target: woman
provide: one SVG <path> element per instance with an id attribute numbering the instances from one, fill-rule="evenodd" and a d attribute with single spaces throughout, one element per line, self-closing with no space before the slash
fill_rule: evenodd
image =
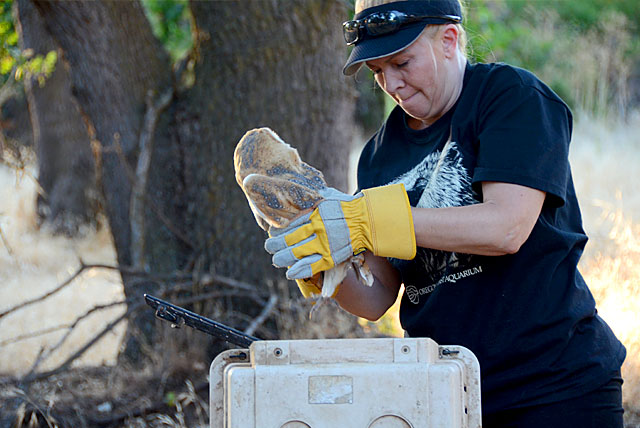
<path id="1" fill-rule="evenodd" d="M 464 54 L 461 4 L 456 0 L 394 2 L 365 0 L 357 2 L 355 19 L 344 24 L 345 40 L 354 47 L 343 71 L 352 76 L 363 63 L 373 71 L 377 84 L 398 103 L 384 124 L 363 149 L 358 166 L 358 186 L 365 190 L 352 197 L 332 190 L 318 208 L 287 229 L 274 231 L 266 244 L 276 266 L 289 268 L 286 276 L 297 280 L 304 295 L 319 292 L 312 277 L 366 249 L 365 257 L 376 278 L 373 287 L 363 287 L 351 272 L 334 295 L 343 309 L 374 321 L 386 312 L 404 284 L 400 315 L 402 325 L 411 337 L 431 337 L 437 342 L 463 345 L 472 350 L 481 362 L 484 427 L 568 427 L 622 427 L 621 383 L 620 368 L 627 352 L 595 310 L 595 302 L 576 266 L 586 242 L 567 157 L 573 117 L 563 101 L 528 71 L 501 64 L 468 64 Z"/>

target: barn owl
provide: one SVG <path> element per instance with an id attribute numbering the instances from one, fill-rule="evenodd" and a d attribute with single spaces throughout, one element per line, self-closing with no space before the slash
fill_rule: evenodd
<path id="1" fill-rule="evenodd" d="M 257 223 L 262 229 L 267 230 L 271 227 L 284 228 L 301 215 L 311 211 L 324 199 L 319 192 L 327 188 L 323 173 L 302 161 L 296 149 L 285 142 L 271 129 L 265 127 L 250 130 L 239 140 L 234 153 L 234 163 L 236 178 L 246 197 Z M 364 257 L 361 253 L 325 272 L 322 279 L 321 299 L 329 299 L 347 274 L 349 268 L 353 268 L 358 278 L 366 285 L 371 286 L 373 282 L 373 276 L 364 261 Z"/>

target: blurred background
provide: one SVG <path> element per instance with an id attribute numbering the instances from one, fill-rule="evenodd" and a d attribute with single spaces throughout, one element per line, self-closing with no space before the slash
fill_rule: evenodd
<path id="1" fill-rule="evenodd" d="M 228 346 L 199 332 L 169 329 L 142 302 L 141 293 L 151 293 L 265 339 L 402 336 L 395 305 L 377 324 L 356 318 L 333 306 L 324 307 L 309 321 L 310 304 L 272 267 L 262 248 L 264 233 L 257 226 L 233 175 L 232 152 L 247 129 L 268 125 L 299 151 L 303 160 L 323 171 L 329 184 L 349 192 L 355 188 L 354 166 L 361 148 L 378 127 L 392 106 L 365 69 L 354 78 L 344 78 L 340 71 L 346 54 L 339 24 L 352 14 L 352 3 L 343 0 L 211 1 L 150 0 L 109 2 L 60 2 L 13 0 L 0 3 L 0 383 L 0 426 L 208 426 L 207 371 L 213 357 Z M 640 3 L 635 0 L 493 1 L 474 0 L 465 2 L 470 61 L 505 62 L 532 70 L 570 105 L 575 119 L 570 159 L 589 240 L 580 267 L 597 301 L 598 310 L 627 348 L 623 387 L 626 427 L 640 427 L 640 198 L 636 194 L 640 180 Z"/>

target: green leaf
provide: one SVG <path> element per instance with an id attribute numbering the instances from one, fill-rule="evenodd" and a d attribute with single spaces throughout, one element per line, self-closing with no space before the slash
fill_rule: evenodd
<path id="1" fill-rule="evenodd" d="M 173 407 L 175 406 L 176 400 L 177 397 L 175 392 L 171 391 L 170 391 L 165 394 L 164 401 L 168 406 Z"/>
<path id="2" fill-rule="evenodd" d="M 193 38 L 191 30 L 191 12 L 187 0 L 142 0 L 146 16 L 152 28 L 153 33 L 163 45 L 172 58 L 175 63 L 185 56 L 191 49 L 193 45 Z"/>
<path id="3" fill-rule="evenodd" d="M 8 45 L 13 46 L 17 46 L 18 42 L 18 36 L 17 32 L 14 31 L 10 33 L 9 34 L 6 40 Z"/>
<path id="4" fill-rule="evenodd" d="M 10 56 L 6 56 L 0 59 L 0 73 L 4 75 L 4 74 L 8 74 L 12 69 L 15 63 L 15 59 Z"/>
<path id="5" fill-rule="evenodd" d="M 43 69 L 46 74 L 49 75 L 54 71 L 56 63 L 57 63 L 57 52 L 55 51 L 52 51 L 48 52 L 44 59 L 43 64 Z"/>

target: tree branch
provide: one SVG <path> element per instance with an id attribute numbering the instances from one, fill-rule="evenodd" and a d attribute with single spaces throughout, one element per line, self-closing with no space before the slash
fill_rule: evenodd
<path id="1" fill-rule="evenodd" d="M 178 305 L 185 305 L 195 303 L 214 298 L 227 297 L 246 297 L 252 300 L 261 305 L 265 305 L 269 303 L 254 294 L 251 293 L 234 290 L 231 291 L 219 291 L 207 293 L 202 293 L 195 296 L 188 297 L 175 299 L 172 303 Z M 163 297 L 169 293 L 164 292 L 160 295 Z M 173 289 L 169 291 L 171 292 L 181 291 L 179 290 Z"/>
<path id="2" fill-rule="evenodd" d="M 102 308 L 98 307 L 93 308 L 83 315 L 77 318 L 72 324 L 68 333 L 52 348 L 46 354 L 43 349 L 28 374 L 23 377 L 21 383 L 27 383 L 52 376 L 66 370 L 75 360 L 79 358 L 89 349 L 118 324 L 143 306 L 143 302 L 132 304 L 128 300 L 105 305 Z M 45 372 L 34 373 L 38 366 L 54 351 L 63 343 L 76 325 L 90 314 L 96 310 L 102 309 L 113 305 L 129 303 L 128 311 L 113 320 L 103 329 L 78 350 L 69 357 L 60 365 L 56 368 Z M 276 305 L 278 300 L 276 295 L 272 295 L 259 315 L 253 321 L 245 332 L 250 335 L 266 320 Z M 214 292 L 196 296 L 186 299 L 180 299 L 179 303 L 183 304 L 206 299 L 216 295 L 224 295 L 224 292 Z"/>
<path id="3" fill-rule="evenodd" d="M 147 197 L 146 193 L 143 193 L 142 196 L 145 202 L 158 217 L 163 224 L 181 241 L 187 245 L 193 250 L 196 246 L 190 241 L 184 232 L 174 225 L 171 221 L 160 209 L 154 202 L 153 200 Z M 116 134 L 114 137 L 114 143 L 113 147 L 102 147 L 99 149 L 103 152 L 115 152 L 123 165 L 128 178 L 132 185 L 137 181 L 134 173 L 127 161 L 120 142 L 119 140 L 120 136 Z"/>
<path id="4" fill-rule="evenodd" d="M 24 334 L 7 339 L 0 342 L 0 348 L 11 344 L 18 343 L 22 341 L 34 338 L 59 331 L 70 327 L 71 323 L 67 323 L 52 327 Z"/>
<path id="5" fill-rule="evenodd" d="M 0 105 L 2 105 L 10 98 L 18 94 L 18 85 L 15 79 L 15 68 L 10 71 L 8 80 L 0 87 Z"/>
<path id="6" fill-rule="evenodd" d="M 23 383 L 29 383 L 41 379 L 46 378 L 59 373 L 67 369 L 76 359 L 80 357 L 90 348 L 117 325 L 125 319 L 132 313 L 140 309 L 143 303 L 138 303 L 130 306 L 126 312 L 109 323 L 97 334 L 78 350 L 64 361 L 63 363 L 56 368 L 45 372 L 33 373 L 34 368 L 31 373 L 27 374 L 21 381 Z"/>
<path id="7" fill-rule="evenodd" d="M 154 143 L 154 137 L 156 125 L 160 114 L 169 104 L 173 96 L 174 92 L 173 87 L 165 91 L 154 103 L 153 98 L 153 92 L 149 91 L 146 102 L 147 106 L 144 118 L 139 144 L 139 152 L 137 165 L 131 194 L 130 211 L 131 245 L 132 263 L 135 268 L 144 269 L 145 230 L 144 228 L 146 191 Z"/>
<path id="8" fill-rule="evenodd" d="M 210 273 L 212 274 L 206 274 L 200 279 L 204 285 L 208 285 L 211 283 L 217 283 L 229 286 L 229 287 L 234 288 L 241 289 L 249 291 L 255 291 L 259 289 L 256 286 L 246 282 L 241 281 L 231 278 L 216 274 Z"/>
<path id="9" fill-rule="evenodd" d="M 60 330 L 67 329 L 71 330 L 84 319 L 93 313 L 102 310 L 127 303 L 127 300 L 123 300 L 106 304 L 94 306 L 82 315 L 78 317 L 71 323 L 63 324 L 56 326 L 21 335 L 1 341 L 0 346 L 1 347 L 37 337 L 55 332 Z M 68 336 L 69 332 L 64 336 Z"/>
<path id="10" fill-rule="evenodd" d="M 23 377 L 22 382 L 26 383 L 48 377 L 66 370 L 76 359 L 80 357 L 107 333 L 122 321 L 142 307 L 144 302 L 135 303 L 130 299 L 95 306 L 76 318 L 72 323 L 50 328 L 16 337 L 0 342 L 0 347 L 63 329 L 68 330 L 62 338 L 52 347 L 48 349 L 43 348 L 38 355 L 28 374 Z M 166 275 L 154 275 L 129 267 L 125 267 L 103 264 L 86 264 L 80 259 L 80 266 L 71 276 L 47 293 L 14 306 L 0 313 L 0 319 L 18 310 L 43 301 L 67 287 L 86 270 L 94 268 L 115 270 L 134 277 L 140 277 L 157 281 L 191 281 L 206 286 L 216 283 L 231 288 L 231 290 L 218 290 L 185 298 L 177 299 L 177 303 L 182 304 L 192 303 L 218 297 L 246 297 L 263 306 L 263 310 L 250 324 L 247 329 L 249 335 L 262 325 L 274 309 L 278 300 L 276 295 L 272 293 L 268 301 L 260 297 L 260 290 L 257 286 L 220 275 L 209 273 L 204 275 L 188 274 L 177 272 Z M 89 317 L 92 313 L 122 304 L 128 304 L 127 311 L 114 319 L 59 366 L 55 369 L 44 372 L 36 373 L 37 368 L 54 352 L 64 344 L 72 332 L 81 322 Z M 188 291 L 194 287 L 192 283 L 189 288 L 181 287 L 166 288 L 159 290 L 159 294 L 163 297 L 172 293 L 183 291 Z"/>
<path id="11" fill-rule="evenodd" d="M 167 275 L 156 275 L 146 272 L 126 267 L 103 264 L 86 264 L 80 259 L 80 267 L 67 279 L 50 291 L 38 297 L 28 300 L 9 308 L 0 313 L 0 320 L 4 317 L 18 310 L 43 301 L 59 292 L 69 285 L 86 270 L 96 268 L 103 269 L 116 270 L 123 274 L 131 276 L 137 276 L 154 281 L 161 281 L 194 280 L 194 276 L 190 274 L 175 273 Z M 201 279 L 201 283 L 206 286 L 216 283 L 230 287 L 255 293 L 258 287 L 245 282 L 240 281 L 227 277 L 215 274 L 204 274 Z"/>
<path id="12" fill-rule="evenodd" d="M 14 254 L 12 249 L 4 235 L 1 225 L 0 226 L 0 240 L 1 240 L 9 255 L 12 256 Z"/>
<path id="13" fill-rule="evenodd" d="M 100 305 L 95 306 L 74 320 L 75 321 L 67 326 L 68 331 L 63 336 L 54 346 L 48 349 L 43 349 L 38 356 L 32 367 L 28 373 L 31 374 L 51 355 L 64 344 L 73 331 L 74 328 L 81 322 L 93 313 L 97 311 L 128 303 L 125 299 L 124 301 L 113 302 L 108 304 Z"/>
<path id="14" fill-rule="evenodd" d="M 81 260 L 81 265 L 79 269 L 70 277 L 62 283 L 52 290 L 39 297 L 23 302 L 8 309 L 0 313 L 0 319 L 11 313 L 36 303 L 40 302 L 57 293 L 66 287 L 70 284 L 85 270 L 93 266 L 90 265 L 85 265 Z"/>
<path id="15" fill-rule="evenodd" d="M 272 294 L 269 300 L 261 312 L 251 323 L 244 331 L 245 334 L 252 335 L 266 320 L 268 318 L 275 307 L 278 301 L 278 295 Z"/>

